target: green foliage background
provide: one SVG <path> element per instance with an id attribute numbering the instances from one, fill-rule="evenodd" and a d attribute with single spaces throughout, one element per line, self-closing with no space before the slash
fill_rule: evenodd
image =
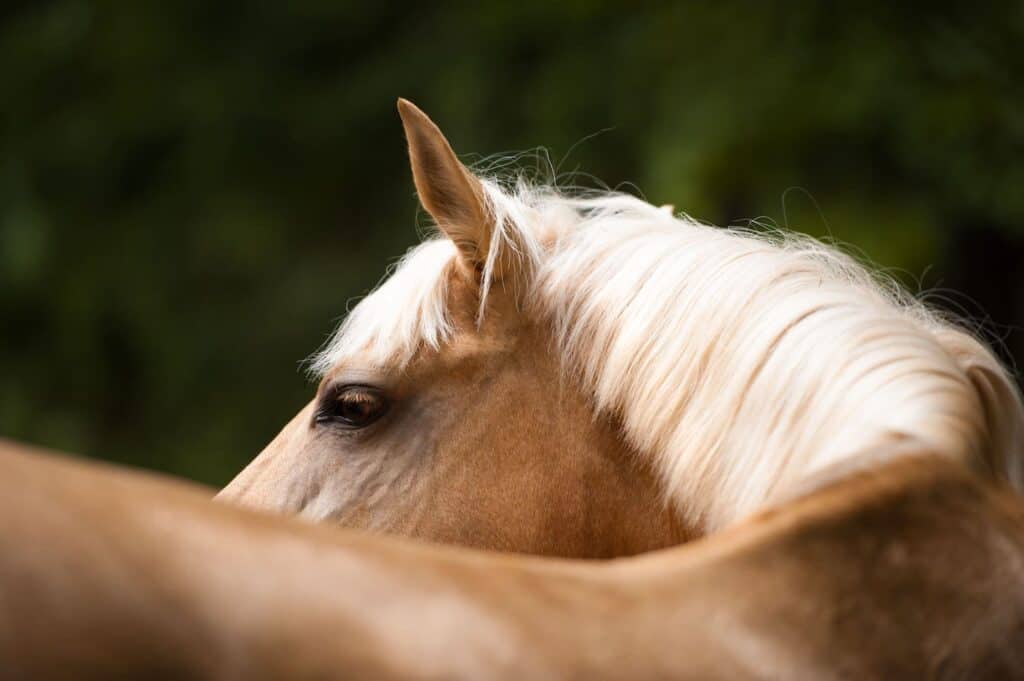
<path id="1" fill-rule="evenodd" d="M 1006 340 L 1008 355 L 1023 353 L 1017 326 L 1024 318 L 1024 3 L 819 2 L 619 3 L 596 1 L 489 3 L 218 2 L 65 0 L 7 5 L 0 17 L 0 434 L 222 484 L 267 442 L 312 393 L 298 363 L 321 343 L 351 299 L 374 285 L 390 261 L 417 240 L 418 214 L 393 101 L 411 97 L 440 123 L 461 153 L 545 148 L 562 171 L 582 170 L 615 187 L 640 187 L 647 198 L 722 225 L 755 218 L 849 243 L 914 286 L 956 288 L 936 299 L 973 316 L 992 315 L 989 331 Z"/>

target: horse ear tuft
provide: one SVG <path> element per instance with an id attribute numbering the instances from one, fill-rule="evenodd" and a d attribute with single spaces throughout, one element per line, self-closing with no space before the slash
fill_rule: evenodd
<path id="1" fill-rule="evenodd" d="M 397 104 L 407 140 L 414 182 L 421 203 L 445 235 L 455 243 L 468 265 L 477 268 L 485 262 L 490 241 L 492 226 L 483 188 L 479 180 L 460 162 L 443 134 L 430 118 L 411 102 L 400 98 Z"/>

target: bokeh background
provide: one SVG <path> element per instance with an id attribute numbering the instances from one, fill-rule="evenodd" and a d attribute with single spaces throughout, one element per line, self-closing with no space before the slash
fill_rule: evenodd
<path id="1" fill-rule="evenodd" d="M 299 363 L 323 341 L 352 298 L 366 292 L 426 224 L 413 195 L 394 99 L 408 96 L 431 114 L 463 154 L 546 149 L 553 165 L 585 185 L 599 180 L 719 224 L 775 224 L 846 243 L 934 301 L 974 320 L 998 342 L 1008 362 L 1024 353 L 1024 41 L 1024 2 L 882 2 L 618 3 L 582 0 L 454 3 L 313 1 L 265 2 L 35 0 L 5 3 L 0 22 L 0 434 L 222 485 L 269 440 L 313 392 Z"/>

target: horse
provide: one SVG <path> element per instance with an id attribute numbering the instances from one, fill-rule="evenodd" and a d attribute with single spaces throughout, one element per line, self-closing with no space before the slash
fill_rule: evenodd
<path id="1" fill-rule="evenodd" d="M 390 279 L 360 305 L 317 358 L 318 395 L 220 496 L 220 500 L 331 522 L 313 524 L 210 501 L 207 490 L 94 463 L 73 462 L 0 440 L 0 663 L 18 678 L 324 678 L 759 678 L 1024 678 L 1024 501 L 1010 486 L 1020 484 L 1020 401 L 1013 383 L 984 344 L 877 281 L 841 255 L 810 242 L 715 230 L 625 196 L 570 197 L 529 186 L 506 187 L 468 173 L 429 118 L 401 103 L 418 193 L 444 234 L 413 251 Z M 682 544 L 612 561 L 567 560 L 477 550 L 483 548 L 584 558 L 615 556 Z M 470 545 L 461 547 L 406 541 L 410 537 Z"/>
<path id="2" fill-rule="evenodd" d="M 357 305 L 311 362 L 319 384 L 314 397 L 217 497 L 222 501 L 360 529 L 488 549 L 567 557 L 606 558 L 671 546 L 711 534 L 841 477 L 888 464 L 920 451 L 992 479 L 1024 486 L 1024 410 L 1015 382 L 985 343 L 835 248 L 793 234 L 713 227 L 629 195 L 611 192 L 568 192 L 518 177 L 505 181 L 477 174 L 462 164 L 437 126 L 412 103 L 398 100 L 417 194 L 439 232 L 410 251 L 380 286 Z"/>
<path id="3" fill-rule="evenodd" d="M 945 457 L 921 449 L 817 486 L 812 492 L 683 546 L 611 561 L 568 560 L 475 550 L 370 534 L 213 503 L 206 489 L 146 473 L 56 456 L 0 440 L 0 667 L 5 678 L 72 679 L 144 678 L 203 679 L 359 678 L 364 679 L 911 679 L 1024 679 L 1024 498 Z"/>

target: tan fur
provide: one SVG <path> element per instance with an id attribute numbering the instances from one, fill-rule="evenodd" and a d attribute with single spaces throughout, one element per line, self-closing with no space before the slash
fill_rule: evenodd
<path id="1" fill-rule="evenodd" d="M 855 457 L 823 457 L 831 463 L 775 492 L 762 512 L 686 546 L 605 562 L 559 561 L 420 544 L 313 525 L 207 502 L 207 491 L 137 473 L 65 460 L 0 441 L 0 673 L 4 678 L 79 679 L 97 678 L 634 679 L 1003 679 L 1024 678 L 1024 501 L 996 480 L 1019 463 L 1016 394 L 987 353 L 955 336 L 963 355 L 949 371 L 958 378 L 964 364 L 984 423 L 985 477 L 916 439 L 885 433 Z M 591 397 L 558 371 L 550 329 L 521 314 L 512 280 L 487 291 L 496 251 L 474 206 L 480 199 L 438 131 L 416 109 L 404 108 L 415 177 L 425 204 L 458 246 L 458 266 L 435 271 L 445 295 L 425 341 L 394 365 L 375 361 L 371 343 L 336 355 L 319 391 L 337 382 L 382 385 L 395 403 L 386 423 L 354 433 L 316 426 L 311 403 L 221 495 L 221 499 L 358 528 L 480 547 L 580 557 L 620 556 L 685 541 L 696 533 L 665 507 L 654 475 L 624 441 L 615 419 L 595 416 Z M 833 435 L 828 450 L 851 446 Z"/>
<path id="2" fill-rule="evenodd" d="M 408 100 L 398 99 L 398 107 L 409 146 L 409 153 L 415 186 L 422 205 L 434 218 L 438 226 L 459 248 L 468 264 L 481 267 L 487 261 L 491 220 L 480 183 L 461 163 L 437 126 L 419 109 Z"/>
<path id="3" fill-rule="evenodd" d="M 399 102 L 417 192 L 443 234 L 414 248 L 384 283 L 356 307 L 313 363 L 322 380 L 318 401 L 335 385 L 368 384 L 386 394 L 395 407 L 383 420 L 358 433 L 313 424 L 316 400 L 222 493 L 221 499 L 352 527 L 480 547 L 578 557 L 621 555 L 672 544 L 727 526 L 840 470 L 860 470 L 904 456 L 905 445 L 1022 485 L 1024 410 L 1012 380 L 987 348 L 835 250 L 795 236 L 768 237 L 696 224 L 632 197 L 610 194 L 574 199 L 551 189 L 521 183 L 513 188 L 473 174 L 460 163 L 438 127 L 404 99 Z"/>
<path id="4" fill-rule="evenodd" d="M 311 404 L 217 497 L 221 500 L 338 523 L 343 526 L 491 549 L 564 556 L 596 558 L 631 554 L 684 542 L 690 535 L 661 497 L 657 480 L 642 460 L 623 443 L 612 424 L 592 418 L 590 406 L 573 386 L 562 384 L 544 329 L 525 322 L 506 292 L 494 290 L 487 315 L 478 329 L 472 310 L 475 286 L 453 271 L 449 294 L 462 314 L 453 320 L 457 333 L 439 352 L 425 350 L 401 372 L 368 373 L 358 362 L 338 366 L 321 381 L 320 393 L 336 382 L 368 382 L 386 386 L 395 403 L 387 422 L 355 434 L 339 434 L 313 424 Z"/>
<path id="5" fill-rule="evenodd" d="M 224 501 L 336 523 L 343 526 L 483 548 L 571 557 L 597 558 L 627 555 L 680 543 L 692 534 L 665 501 L 652 468 L 624 443 L 613 420 L 593 417 L 592 404 L 573 382 L 564 380 L 549 329 L 521 313 L 514 284 L 500 280 L 514 268 L 493 261 L 494 221 L 479 181 L 460 163 L 436 125 L 411 103 L 400 99 L 399 110 L 407 136 L 413 176 L 422 203 L 459 251 L 454 265 L 441 272 L 446 331 L 445 343 L 420 345 L 402 362 L 384 361 L 367 348 L 354 347 L 324 373 L 317 400 L 335 385 L 368 384 L 382 388 L 394 405 L 383 421 L 357 433 L 342 433 L 313 423 L 316 399 L 217 497 Z M 496 274 L 495 287 L 480 278 L 483 270 Z"/>
<path id="6" fill-rule="evenodd" d="M 126 678 L 595 679 L 1024 679 L 1024 502 L 1016 495 L 933 456 L 907 458 L 851 477 L 705 540 L 644 556 L 601 563 L 546 560 L 409 543 L 305 524 L 208 503 L 205 491 L 144 475 L 42 455 L 7 443 L 0 448 L 0 667 L 5 678 L 54 679 Z"/>

